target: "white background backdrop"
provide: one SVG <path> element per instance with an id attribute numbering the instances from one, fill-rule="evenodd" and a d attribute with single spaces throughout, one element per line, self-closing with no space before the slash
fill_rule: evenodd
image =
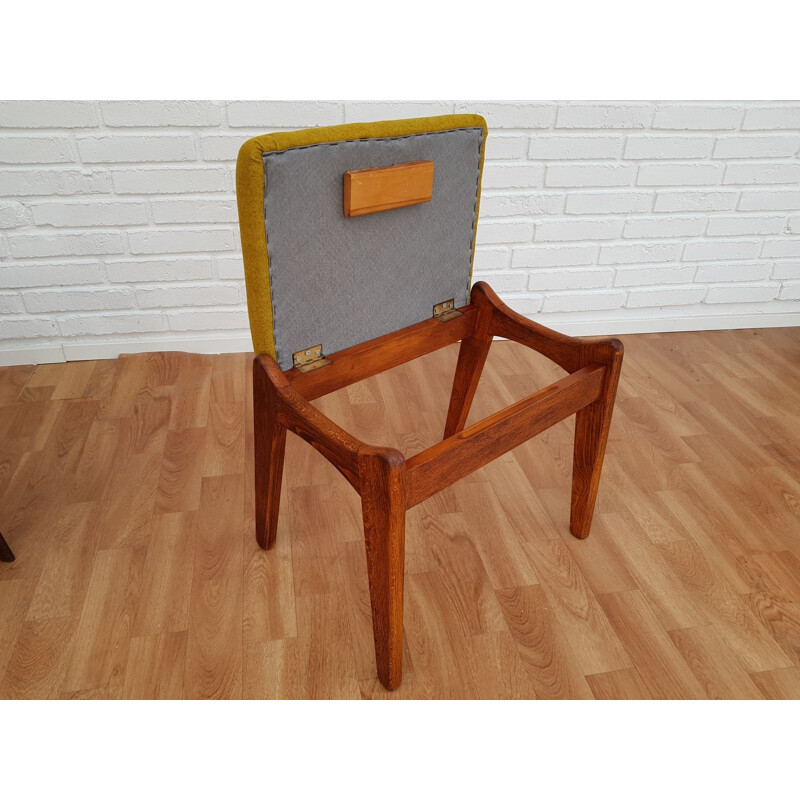
<path id="1" fill-rule="evenodd" d="M 474 278 L 487 280 L 516 310 L 567 333 L 586 334 L 800 324 L 800 103 L 782 102 L 326 102 L 0 101 L 0 364 L 110 357 L 122 352 L 173 348 L 209 352 L 250 349 L 234 191 L 235 156 L 244 139 L 271 130 L 465 111 L 483 113 L 490 125 Z"/>

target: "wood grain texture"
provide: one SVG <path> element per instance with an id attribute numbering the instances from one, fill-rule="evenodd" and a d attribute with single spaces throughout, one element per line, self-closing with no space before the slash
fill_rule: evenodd
<path id="1" fill-rule="evenodd" d="M 590 686 L 594 697 L 599 700 L 650 700 L 652 696 L 635 668 L 631 668 L 592 675 L 587 675 L 586 679 Z"/>
<path id="2" fill-rule="evenodd" d="M 445 431 L 454 431 L 440 443 L 407 460 L 394 448 L 376 448 L 352 436 L 316 408 L 297 388 L 298 376 L 326 369 L 330 381 L 357 354 L 383 372 L 398 361 L 399 343 L 405 355 L 420 357 L 429 353 L 430 343 L 417 337 L 423 328 L 412 326 L 344 352 L 344 361 L 325 359 L 315 368 L 298 366 L 283 373 L 270 355 L 258 355 L 254 361 L 253 388 L 256 540 L 264 550 L 272 547 L 277 530 L 286 430 L 296 434 L 324 456 L 361 495 L 378 675 L 385 688 L 396 689 L 402 680 L 403 581 L 405 554 L 405 511 L 442 490 L 576 412 L 595 408 L 597 412 L 576 426 L 571 523 L 572 534 L 584 539 L 589 532 L 622 359 L 622 345 L 618 340 L 569 338 L 514 317 L 515 322 L 546 343 L 577 353 L 577 362 L 571 374 L 463 430 L 492 338 L 489 332 L 493 319 L 514 315 L 485 284 L 479 282 L 472 288 L 470 305 L 440 316 L 435 305 L 434 313 L 439 323 L 467 319 L 471 323 L 457 363 Z M 380 408 L 373 395 L 348 385 L 344 387 L 353 404 Z M 452 325 L 446 331 L 449 336 L 458 328 Z"/>
<path id="3" fill-rule="evenodd" d="M 232 699 L 242 697 L 242 601 L 243 565 L 242 561 L 243 483 L 240 475 L 203 478 L 198 522 L 189 613 L 184 680 L 184 696 L 193 699 Z"/>
<path id="4" fill-rule="evenodd" d="M 604 371 L 599 367 L 587 367 L 457 433 L 408 460 L 408 506 L 416 505 L 455 481 L 467 475 L 546 429 L 573 414 L 597 396 L 601 388 Z"/>
<path id="5" fill-rule="evenodd" d="M 463 430 L 480 380 L 483 369 L 493 338 L 489 331 L 494 308 L 484 300 L 483 294 L 476 294 L 474 302 L 478 314 L 471 333 L 460 342 L 458 361 L 456 365 L 443 438 L 447 438 Z"/>
<path id="6" fill-rule="evenodd" d="M 254 480 L 256 539 L 260 547 L 267 550 L 272 548 L 276 539 L 279 516 L 287 428 L 279 422 L 277 394 L 261 363 L 256 359 L 253 363 L 253 408 L 259 410 L 253 414 L 254 444 Z"/>
<path id="7" fill-rule="evenodd" d="M 402 680 L 404 571 L 406 496 L 406 477 L 404 459 L 399 451 L 388 449 L 362 449 L 359 454 L 359 479 L 362 503 L 366 552 L 378 676 L 387 689 L 397 688 Z"/>
<path id="8" fill-rule="evenodd" d="M 433 198 L 434 162 L 429 160 L 422 160 L 397 164 L 384 167 L 349 170 L 344 173 L 343 182 L 343 209 L 346 217 L 354 217 L 428 202 Z"/>
<path id="9" fill-rule="evenodd" d="M 570 530 L 579 539 L 586 538 L 590 532 L 616 393 L 622 365 L 623 345 L 618 339 L 594 343 L 582 342 L 579 363 L 584 370 L 595 364 L 603 364 L 605 368 L 598 398 L 576 412 Z"/>
<path id="10" fill-rule="evenodd" d="M 310 401 L 428 354 L 462 339 L 473 331 L 476 311 L 470 307 L 463 307 L 461 316 L 443 323 L 435 319 L 429 319 L 403 329 L 368 341 L 327 356 L 331 364 L 324 368 L 304 373 L 290 369 L 285 375 L 304 399 Z"/>
<path id="11" fill-rule="evenodd" d="M 566 420 L 407 512 L 403 684 L 389 693 L 376 678 L 372 621 L 359 496 L 321 455 L 295 436 L 287 439 L 278 536 L 269 553 L 255 542 L 251 354 L 209 356 L 169 353 L 123 356 L 70 376 L 73 364 L 0 369 L 0 527 L 18 560 L 0 565 L 0 698 L 216 697 L 335 698 L 537 698 L 757 697 L 800 700 L 800 621 L 797 568 L 800 557 L 800 440 L 797 330 L 629 335 L 590 538 L 579 541 L 568 532 L 574 426 Z M 314 401 L 314 406 L 355 437 L 398 449 L 406 459 L 440 442 L 459 351 L 454 344 Z M 561 369 L 513 341 L 492 344 L 466 426 L 563 377 Z M 190 468 L 194 508 L 172 508 L 172 497 L 156 502 L 165 457 L 177 463 L 168 433 L 206 430 Z M 243 446 L 231 438 L 241 416 Z M 431 321 L 434 333 L 460 323 Z"/>

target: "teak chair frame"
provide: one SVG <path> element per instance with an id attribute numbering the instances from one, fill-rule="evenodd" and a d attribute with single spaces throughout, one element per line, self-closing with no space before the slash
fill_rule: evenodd
<path id="1" fill-rule="evenodd" d="M 257 355 L 253 367 L 255 466 L 256 534 L 259 545 L 268 550 L 275 544 L 287 429 L 298 435 L 328 459 L 361 496 L 378 678 L 388 690 L 399 687 L 402 676 L 405 511 L 569 416 L 576 413 L 570 521 L 571 534 L 582 539 L 589 534 L 623 355 L 623 344 L 616 338 L 577 338 L 560 334 L 525 318 L 505 305 L 485 282 L 478 282 L 472 287 L 469 304 L 458 309 L 460 315 L 443 322 L 435 317 L 327 356 L 329 364 L 313 371 L 282 370 L 269 354 Z M 461 341 L 447 416 L 443 441 L 407 459 L 396 448 L 367 445 L 346 432 L 310 404 L 312 400 L 456 342 Z M 570 374 L 561 380 L 466 428 L 467 418 L 494 335 L 518 342 L 548 357 Z"/>

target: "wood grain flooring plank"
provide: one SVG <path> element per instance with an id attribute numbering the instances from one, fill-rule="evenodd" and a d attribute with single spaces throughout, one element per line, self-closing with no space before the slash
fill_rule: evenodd
<path id="1" fill-rule="evenodd" d="M 89 430 L 97 417 L 100 400 L 66 400 L 61 402 L 59 412 L 43 447 L 38 472 L 32 477 L 32 483 L 47 480 L 50 499 L 55 502 L 64 498 L 70 500 L 71 481 L 81 457 Z"/>
<path id="2" fill-rule="evenodd" d="M 136 455 L 163 455 L 168 433 L 168 426 L 171 410 L 169 398 L 145 389 L 138 393 L 132 402 L 130 415 L 116 421 L 119 433 L 118 453 L 120 458 Z"/>
<path id="3" fill-rule="evenodd" d="M 207 432 L 207 428 L 187 428 L 179 431 L 171 430 L 167 436 L 156 496 L 155 513 L 163 513 L 198 510 L 200 504 L 201 484 L 203 477 L 203 455 Z"/>
<path id="4" fill-rule="evenodd" d="M 141 355 L 120 355 L 117 360 L 113 384 L 110 392 L 103 402 L 100 413 L 102 419 L 110 419 L 130 417 L 133 411 L 133 405 L 139 393 L 147 385 L 147 359 Z"/>
<path id="5" fill-rule="evenodd" d="M 357 699 L 361 695 L 355 676 L 355 666 L 349 639 L 350 635 L 344 598 L 337 594 L 326 594 L 297 597 L 298 637 L 250 644 L 245 648 L 244 671 L 244 698 L 256 699 L 282 698 L 289 699 Z"/>
<path id="6" fill-rule="evenodd" d="M 528 481 L 513 452 L 510 458 L 497 460 L 481 470 L 482 482 L 489 482 L 505 515 L 521 541 L 536 541 L 559 538 L 560 531 L 568 529 L 569 503 L 561 509 L 561 513 L 555 520 L 551 517 L 537 493 Z"/>
<path id="7" fill-rule="evenodd" d="M 93 361 L 77 361 L 63 366 L 59 380 L 50 399 L 56 400 L 61 399 L 71 399 L 83 397 L 95 370 L 97 362 Z"/>
<path id="8" fill-rule="evenodd" d="M 562 534 L 562 539 L 588 585 L 595 594 L 602 594 L 637 589 L 637 583 L 626 568 L 623 562 L 610 545 L 608 537 L 603 533 L 605 524 L 603 515 L 595 516 L 594 531 L 599 535 L 591 536 L 584 540 L 578 540 L 567 531 Z"/>
<path id="9" fill-rule="evenodd" d="M 537 494 L 546 510 L 552 517 L 559 513 L 565 514 L 565 526 L 559 530 L 559 539 L 566 545 L 592 590 L 598 593 L 627 590 L 637 588 L 635 581 L 611 546 L 607 534 L 591 535 L 583 540 L 576 539 L 568 529 L 568 520 L 570 501 L 570 487 L 557 490 L 553 489 L 539 490 Z M 601 530 L 604 514 L 596 512 L 593 532 Z"/>
<path id="10" fill-rule="evenodd" d="M 751 678 L 759 689 L 763 697 L 768 700 L 800 700 L 800 668 L 795 667 L 781 669 L 751 674 Z"/>
<path id="11" fill-rule="evenodd" d="M 682 489 L 709 516 L 717 521 L 716 527 L 733 553 L 737 556 L 750 552 L 759 552 L 786 549 L 776 529 L 741 501 L 730 502 L 736 495 L 729 497 L 726 484 L 720 480 L 716 472 L 704 469 L 702 465 L 685 464 L 675 474 L 670 489 Z"/>
<path id="12" fill-rule="evenodd" d="M 209 408 L 203 475 L 208 476 L 231 474 L 242 474 L 244 466 L 244 443 L 245 405 L 243 401 L 230 403 L 221 403 L 211 401 Z"/>
<path id="13" fill-rule="evenodd" d="M 262 641 L 295 637 L 297 633 L 295 602 L 294 574 L 292 563 L 292 541 L 286 512 L 287 504 L 285 488 L 282 500 L 283 513 L 279 519 L 276 543 L 270 551 L 264 551 L 257 544 L 253 527 L 245 525 L 243 549 L 244 569 L 243 602 L 243 637 L 245 645 Z"/>
<path id="14" fill-rule="evenodd" d="M 151 529 L 144 569 L 144 575 L 136 611 L 133 633 L 136 638 L 162 633 L 184 631 L 188 629 L 189 607 L 197 533 L 197 512 L 183 512 L 179 513 L 154 515 L 150 524 Z"/>
<path id="15" fill-rule="evenodd" d="M 85 444 L 73 476 L 71 498 L 73 502 L 100 501 L 113 472 L 113 460 L 116 454 L 119 436 L 119 426 L 113 421 L 96 420 L 90 427 L 87 434 Z"/>
<path id="16" fill-rule="evenodd" d="M 79 620 L 74 617 L 64 617 L 56 619 L 24 623 L 18 635 L 0 687 L 0 699 L 55 699 L 60 691 L 67 671 Z"/>
<path id="17" fill-rule="evenodd" d="M 242 694 L 242 604 L 243 564 L 242 556 L 243 514 L 243 482 L 240 475 L 204 478 L 198 520 L 190 606 L 184 689 L 186 698 L 240 698 Z"/>
<path id="18" fill-rule="evenodd" d="M 8 367 L 0 368 L 0 406 L 6 406 L 16 404 L 20 394 L 25 386 L 30 380 L 37 368 L 32 365 L 21 365 Z"/>
<path id="19" fill-rule="evenodd" d="M 108 360 L 99 360 L 94 362 L 94 369 L 90 378 L 83 392 L 83 398 L 97 398 L 109 396 L 113 387 L 117 369 L 118 363 L 116 359 L 110 359 Z"/>
<path id="20" fill-rule="evenodd" d="M 642 593 L 638 591 L 602 595 L 599 600 L 612 626 L 627 652 L 653 699 L 707 699 L 706 694 L 665 631 Z"/>
<path id="21" fill-rule="evenodd" d="M 526 558 L 523 547 L 502 508 L 491 486 L 485 483 L 466 483 L 460 482 L 453 487 L 456 501 L 468 525 L 468 534 L 482 560 L 491 584 L 494 589 L 538 584 L 537 574 Z"/>
<path id="22" fill-rule="evenodd" d="M 339 545 L 341 553 L 341 564 L 344 580 L 343 584 L 349 628 L 351 648 L 353 653 L 355 676 L 359 682 L 373 678 L 376 673 L 376 664 L 373 635 L 372 614 L 369 591 L 365 547 L 364 542 L 344 542 Z M 404 658 L 405 665 L 408 666 L 408 659 Z"/>
<path id="23" fill-rule="evenodd" d="M 540 543 L 524 543 L 523 548 L 539 578 L 549 604 L 581 667 L 583 674 L 591 674 L 628 668 L 632 665 L 596 598 L 582 575 L 568 548 L 560 540 Z"/>
<path id="24" fill-rule="evenodd" d="M 792 665 L 785 653 L 750 607 L 744 597 L 736 594 L 707 561 L 694 543 L 686 541 L 661 545 L 659 549 L 685 587 L 687 593 L 695 599 L 705 615 L 729 644 L 736 656 L 748 672 L 763 671 Z"/>
<path id="25" fill-rule="evenodd" d="M 773 638 L 769 643 L 776 642 L 780 648 L 784 657 L 771 660 L 783 662 L 777 666 L 790 666 L 786 661 L 787 656 L 795 666 L 800 666 L 800 604 L 781 602 L 765 592 L 759 592 L 744 596 L 747 604 L 759 621 L 769 632 Z M 759 663 L 767 663 L 767 659 L 761 659 Z M 754 658 L 748 663 L 756 663 Z"/>
<path id="26" fill-rule="evenodd" d="M 251 353 L 210 355 L 166 352 L 126 355 L 106 361 L 0 368 L 0 527 L 18 559 L 0 566 L 0 696 L 26 698 L 212 697 L 515 698 L 542 697 L 800 697 L 800 536 L 800 380 L 797 329 L 626 335 L 626 355 L 591 538 L 579 541 L 567 532 L 574 424 L 567 420 L 407 512 L 404 680 L 398 692 L 389 693 L 376 681 L 359 496 L 324 458 L 296 436 L 289 436 L 277 546 L 266 553 L 254 541 Z M 314 402 L 355 435 L 411 454 L 440 441 L 459 346 L 453 345 Z M 553 382 L 563 370 L 513 342 L 494 342 L 471 412 L 474 421 Z"/>
<path id="27" fill-rule="evenodd" d="M 288 502 L 284 507 L 284 514 L 288 513 L 291 542 L 294 592 L 297 597 L 318 594 L 342 593 L 343 589 L 342 572 L 339 564 L 340 552 L 338 548 L 336 520 L 327 515 L 327 493 L 323 487 L 313 485 L 304 488 L 290 489 L 288 493 Z"/>
<path id="28" fill-rule="evenodd" d="M 459 634 L 464 637 L 493 632 L 507 632 L 508 628 L 480 556 L 468 533 L 469 528 L 465 517 L 460 514 L 440 515 L 441 526 L 431 538 L 430 549 L 435 571 L 441 582 Z"/>
<path id="29" fill-rule="evenodd" d="M 537 698 L 534 682 L 530 676 L 513 636 L 507 630 L 493 632 L 472 636 L 466 641 L 465 656 L 475 689 L 475 697 L 496 700 L 532 700 Z"/>
<path id="30" fill-rule="evenodd" d="M 790 550 L 771 553 L 762 553 L 739 557 L 739 562 L 742 572 L 746 577 L 753 592 L 765 593 L 779 601 L 800 604 L 800 560 Z"/>
<path id="31" fill-rule="evenodd" d="M 179 379 L 173 384 L 166 386 L 162 391 L 162 396 L 168 397 L 170 401 L 171 414 L 169 424 L 169 431 L 183 431 L 189 429 L 205 428 L 208 423 L 208 416 L 210 392 L 210 377 L 212 369 L 212 361 L 204 360 L 181 370 Z"/>
<path id="32" fill-rule="evenodd" d="M 688 538 L 698 546 L 707 560 L 712 562 L 733 591 L 742 594 L 752 591 L 750 585 L 743 579 L 737 554 L 742 552 L 738 541 L 727 536 L 727 526 L 717 515 L 711 513 L 702 499 L 680 490 L 657 492 L 663 502 L 667 504 L 689 534 Z"/>
<path id="33" fill-rule="evenodd" d="M 596 700 L 652 700 L 652 695 L 635 668 L 631 668 L 592 675 L 587 675 L 586 679 Z"/>
<path id="34" fill-rule="evenodd" d="M 154 511 L 162 457 L 159 452 L 128 455 L 115 469 L 106 485 L 100 503 L 103 512 L 100 523 L 101 535 L 99 547 L 105 549 L 147 545 L 151 532 L 150 524 Z"/>
<path id="35" fill-rule="evenodd" d="M 455 630 L 452 611 L 439 575 L 435 573 L 420 573 L 407 576 L 405 582 L 405 610 L 404 619 L 405 639 L 415 677 L 415 696 L 432 699 L 463 699 L 474 695 L 474 680 L 463 655 L 465 645 L 463 637 Z M 404 670 L 407 666 L 408 659 L 404 656 Z"/>
<path id="36" fill-rule="evenodd" d="M 574 422 L 570 418 L 545 431 L 526 443 L 519 446 L 513 452 L 513 456 L 520 466 L 534 490 L 547 489 L 560 489 L 570 486 L 572 470 L 572 454 L 574 434 Z M 602 502 L 605 493 L 602 485 L 598 495 L 598 502 Z M 559 519 L 568 519 L 568 513 L 565 517 L 559 516 L 553 520 L 558 524 Z"/>
<path id="37" fill-rule="evenodd" d="M 0 581 L 0 683 L 4 675 L 19 633 L 23 625 L 35 588 L 34 581 L 12 580 Z"/>
<path id="38" fill-rule="evenodd" d="M 361 501 L 359 494 L 344 480 L 336 480 L 326 488 L 326 504 L 329 516 L 337 521 L 334 533 L 338 542 L 364 542 L 363 523 Z"/>
<path id="39" fill-rule="evenodd" d="M 27 616 L 27 620 L 38 621 L 62 617 L 79 617 L 83 607 L 99 539 L 100 531 L 97 525 L 99 510 L 97 503 L 79 503 L 65 506 L 56 519 L 55 525 L 48 533 L 49 547 Z"/>
<path id="40" fill-rule="evenodd" d="M 251 393 L 252 364 L 254 353 L 231 353 L 214 357 L 212 367 L 210 382 L 210 399 L 212 403 L 225 404 L 243 403 Z"/>
<path id="41" fill-rule="evenodd" d="M 270 641 L 249 643 L 244 647 L 243 660 L 243 698 L 249 700 L 287 699 L 291 697 L 298 699 L 308 699 L 303 693 L 296 676 L 291 673 L 287 663 L 296 646 L 296 639 L 280 639 Z"/>
<path id="42" fill-rule="evenodd" d="M 567 640 L 542 588 L 538 586 L 521 587 L 497 590 L 497 594 L 513 638 L 535 692 L 535 696 L 540 699 L 591 699 L 592 695 L 576 656 Z"/>
<path id="43" fill-rule="evenodd" d="M 23 453 L 18 457 L 11 460 L 6 470 L 2 453 L 0 456 L 0 473 L 2 477 L 0 484 L 0 524 L 6 530 L 34 475 L 38 471 L 37 467 L 40 454 L 35 451 L 28 451 Z"/>
<path id="44" fill-rule="evenodd" d="M 63 509 L 62 505 L 48 497 L 47 482 L 34 483 L 31 477 L 12 515 L 3 521 L 3 534 L 16 557 L 15 562 L 0 565 L 0 580 L 27 580 L 38 581 L 45 563 L 51 542 L 45 533 L 53 530 Z"/>
<path id="45" fill-rule="evenodd" d="M 60 382 L 66 371 L 70 369 L 63 363 L 45 363 L 34 366 L 28 379 L 24 384 L 24 388 L 33 388 L 47 386 L 55 388 Z"/>
<path id="46" fill-rule="evenodd" d="M 57 699 L 62 700 L 119 700 L 123 699 L 123 690 L 121 686 L 113 686 L 96 689 L 91 689 L 72 692 L 68 691 L 58 693 Z"/>
<path id="47" fill-rule="evenodd" d="M 669 635 L 679 652 L 702 686 L 709 699 L 760 699 L 758 690 L 725 641 L 713 626 L 705 626 L 696 628 L 671 631 Z"/>
<path id="48" fill-rule="evenodd" d="M 135 637 L 131 640 L 125 674 L 125 681 L 120 695 L 125 699 L 181 699 L 183 695 L 183 681 L 185 666 L 187 631 L 175 631 L 140 637 Z"/>
<path id="49" fill-rule="evenodd" d="M 0 443 L 4 442 L 4 441 L 15 420 L 18 409 L 13 405 L 7 406 L 0 406 Z"/>
<path id="50" fill-rule="evenodd" d="M 46 415 L 47 409 L 55 406 L 60 410 L 61 403 L 54 403 L 46 396 L 39 399 L 29 399 L 11 407 L 14 413 L 5 436 L 4 443 L 7 448 L 15 444 L 20 444 L 26 449 L 41 449 L 32 447 L 32 438 Z"/>
<path id="51" fill-rule="evenodd" d="M 603 515 L 601 524 L 604 536 L 626 569 L 635 579 L 639 588 L 647 598 L 665 630 L 693 627 L 707 623 L 708 619 L 698 602 L 689 594 L 658 546 L 654 544 L 639 526 L 636 520 L 628 514 Z M 663 546 L 668 547 L 681 542 L 671 542 Z"/>
<path id="52" fill-rule="evenodd" d="M 145 548 L 126 548 L 98 551 L 95 557 L 91 576 L 72 652 L 72 658 L 61 691 L 75 691 L 123 685 L 124 681 L 137 599 L 142 580 Z"/>

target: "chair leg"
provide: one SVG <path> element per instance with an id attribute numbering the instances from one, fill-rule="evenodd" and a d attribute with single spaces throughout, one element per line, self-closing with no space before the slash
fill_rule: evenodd
<path id="1" fill-rule="evenodd" d="M 285 449 L 286 435 L 286 428 L 279 423 L 277 416 L 277 406 L 275 393 L 264 370 L 256 359 L 253 368 L 254 466 L 256 521 L 256 536 L 259 546 L 268 550 L 274 545 L 276 537 Z"/>
<path id="2" fill-rule="evenodd" d="M 383 685 L 390 690 L 397 688 L 402 679 L 404 559 L 405 517 L 406 506 L 404 461 L 402 455 L 397 451 L 366 448 L 359 456 L 359 470 L 373 629 L 378 677 Z"/>
<path id="3" fill-rule="evenodd" d="M 467 338 L 462 340 L 454 377 L 444 434 L 445 439 L 463 430 L 473 401 L 493 337 L 487 332 L 488 320 L 487 324 Z"/>
<path id="4" fill-rule="evenodd" d="M 0 533 L 0 561 L 7 562 L 13 562 L 15 559 L 15 557 L 9 546 L 2 535 Z"/>
<path id="5" fill-rule="evenodd" d="M 619 340 L 612 339 L 594 344 L 587 344 L 582 348 L 581 361 L 583 366 L 593 363 L 604 363 L 607 369 L 600 397 L 594 402 L 577 412 L 575 431 L 570 525 L 571 533 L 581 540 L 589 535 L 595 505 L 623 356 L 623 346 Z"/>

